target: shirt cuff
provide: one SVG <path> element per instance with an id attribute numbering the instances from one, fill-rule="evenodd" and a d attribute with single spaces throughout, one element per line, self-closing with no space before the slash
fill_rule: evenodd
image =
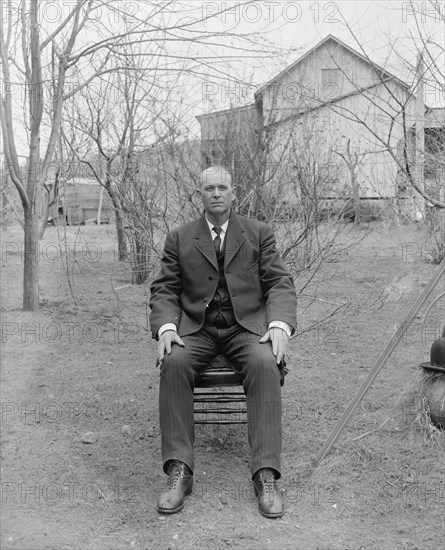
<path id="1" fill-rule="evenodd" d="M 158 338 L 165 332 L 168 330 L 172 330 L 176 332 L 177 332 L 177 328 L 175 324 L 173 323 L 167 323 L 163 325 L 162 325 L 158 331 Z"/>
<path id="2" fill-rule="evenodd" d="M 274 328 L 280 328 L 285 331 L 289 338 L 292 334 L 292 330 L 290 326 L 286 322 L 278 321 L 271 321 L 269 324 L 269 329 Z"/>

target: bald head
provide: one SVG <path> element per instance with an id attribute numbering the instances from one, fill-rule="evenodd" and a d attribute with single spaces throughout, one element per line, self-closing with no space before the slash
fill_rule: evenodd
<path id="1" fill-rule="evenodd" d="M 200 176 L 199 182 L 201 187 L 209 181 L 217 181 L 221 183 L 225 183 L 232 186 L 232 179 L 230 174 L 224 167 L 220 166 L 212 166 L 203 171 Z"/>

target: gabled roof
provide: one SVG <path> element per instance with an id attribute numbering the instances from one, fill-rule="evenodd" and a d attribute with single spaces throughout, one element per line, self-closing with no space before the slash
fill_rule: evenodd
<path id="1" fill-rule="evenodd" d="M 380 73 L 381 77 L 386 80 L 392 80 L 396 82 L 405 89 L 409 91 L 409 86 L 399 78 L 378 65 L 361 53 L 357 51 L 333 35 L 331 33 L 323 39 L 297 59 L 297 60 L 286 68 L 256 91 L 254 95 L 256 99 L 260 96 L 264 90 L 280 79 L 315 51 L 325 45 L 327 42 L 332 41 L 336 43 L 358 58 L 365 62 Z"/>
<path id="2" fill-rule="evenodd" d="M 425 127 L 432 128 L 445 128 L 445 108 L 429 108 L 425 114 Z"/>
<path id="3" fill-rule="evenodd" d="M 251 110 L 251 109 L 256 107 L 256 103 L 250 103 L 246 105 L 245 105 L 217 111 L 213 111 L 209 113 L 198 115 L 195 117 L 198 121 L 209 117 L 213 117 L 216 115 L 221 115 L 229 113 L 232 114 L 236 112 Z"/>

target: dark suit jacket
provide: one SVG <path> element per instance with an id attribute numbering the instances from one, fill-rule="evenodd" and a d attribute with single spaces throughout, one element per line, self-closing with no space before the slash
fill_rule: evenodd
<path id="1" fill-rule="evenodd" d="M 232 210 L 225 240 L 225 273 L 236 319 L 246 330 L 261 336 L 267 331 L 269 322 L 274 320 L 285 321 L 294 329 L 296 322 L 296 296 L 292 277 L 284 265 L 277 251 L 275 238 L 269 225 L 235 214 Z M 175 229 L 167 235 L 160 272 L 151 285 L 151 295 L 149 304 L 151 308 L 150 320 L 153 337 L 157 338 L 159 328 L 166 323 L 176 323 L 180 337 L 196 332 L 203 326 L 206 308 L 215 294 L 219 276 L 218 266 L 211 233 L 204 215 L 198 219 Z"/>

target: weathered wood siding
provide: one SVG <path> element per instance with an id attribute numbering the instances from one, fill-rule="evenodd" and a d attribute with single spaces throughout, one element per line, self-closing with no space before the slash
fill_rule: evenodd
<path id="1" fill-rule="evenodd" d="M 325 191 L 332 196 L 348 196 L 350 192 L 351 175 L 348 168 L 354 164 L 361 197 L 374 198 L 397 197 L 397 162 L 389 153 L 387 145 L 396 153 L 400 154 L 404 137 L 403 120 L 400 111 L 400 103 L 406 105 L 406 126 L 411 127 L 414 121 L 414 101 L 400 93 L 400 89 L 393 83 L 379 85 L 369 90 L 367 94 L 358 94 L 346 97 L 333 104 L 328 104 L 298 116 L 293 117 L 279 124 L 275 137 L 274 154 L 276 158 L 283 154 L 283 146 L 289 149 L 286 157 L 303 151 L 312 153 L 318 164 L 331 163 L 332 180 L 330 188 Z M 396 100 L 398 93 L 401 97 Z"/>
<path id="2" fill-rule="evenodd" d="M 282 153 L 282 147 L 289 147 L 289 137 L 295 148 L 316 147 L 320 162 L 335 163 L 336 169 L 332 171 L 333 179 L 330 192 L 335 196 L 348 195 L 351 176 L 348 166 L 356 162 L 357 179 L 362 197 L 395 197 L 397 193 L 397 162 L 388 151 L 388 146 L 396 153 L 404 139 L 404 126 L 409 129 L 415 122 L 415 101 L 397 81 L 382 81 L 378 71 L 359 57 L 354 55 L 333 40 L 329 40 L 284 74 L 280 80 L 262 91 L 265 122 L 277 127 L 275 149 L 277 157 Z M 336 69 L 341 71 L 341 82 L 333 86 L 325 85 L 321 71 L 326 69 Z M 303 90 L 294 101 L 290 101 L 289 90 Z M 346 151 L 349 143 L 349 157 Z M 346 163 L 341 155 L 346 156 Z"/>
<path id="3" fill-rule="evenodd" d="M 233 168 L 235 153 L 237 145 L 240 141 L 255 146 L 254 141 L 256 137 L 256 133 L 262 126 L 261 111 L 258 105 L 253 104 L 247 106 L 226 110 L 197 117 L 201 127 L 201 149 L 204 164 L 223 164 L 228 168 Z"/>
<path id="4" fill-rule="evenodd" d="M 371 65 L 359 57 L 354 55 L 332 38 L 313 51 L 296 64 L 283 73 L 280 78 L 275 80 L 262 90 L 264 124 L 268 124 L 281 121 L 286 118 L 333 100 L 341 96 L 355 92 L 359 89 L 365 88 L 381 82 L 380 74 Z M 329 71 L 337 71 L 338 81 L 329 80 L 333 73 L 323 73 Z"/>

